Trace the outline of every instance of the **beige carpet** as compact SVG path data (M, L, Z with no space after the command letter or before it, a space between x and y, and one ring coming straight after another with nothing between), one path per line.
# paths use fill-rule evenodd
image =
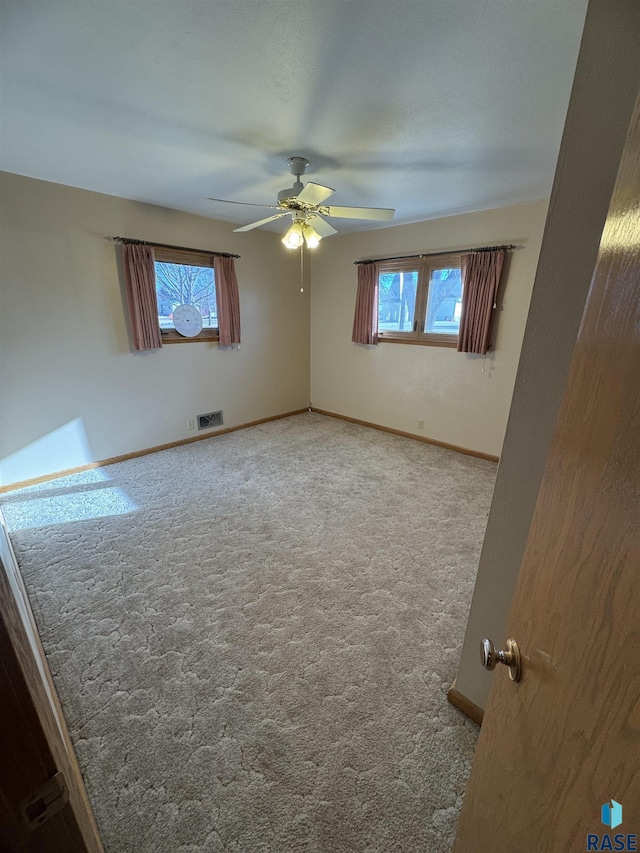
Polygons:
M494 464L319 415L305 414L7 494L3 502L13 541L108 853L153 851L263 853L433 853L450 850L478 729L445 701L455 674L496 471Z

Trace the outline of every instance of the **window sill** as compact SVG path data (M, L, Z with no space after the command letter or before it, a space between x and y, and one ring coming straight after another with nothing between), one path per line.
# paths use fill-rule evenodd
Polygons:
M219 343L219 332L209 332L205 334L200 333L200 334L194 337L185 337L176 332L172 331L172 332L161 334L161 340L163 345L174 344L197 343L207 342L210 343Z
M457 339L438 340L422 338L408 338L391 337L384 335L386 336L379 336L378 341L380 343L407 344L413 345L428 346L451 348L457 348Z

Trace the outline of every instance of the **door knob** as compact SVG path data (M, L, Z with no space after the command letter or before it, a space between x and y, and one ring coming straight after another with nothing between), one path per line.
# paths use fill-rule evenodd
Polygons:
M501 663L509 666L509 676L513 681L518 682L521 678L522 670L521 657L518 645L515 640L509 639L506 642L506 650L497 650L490 639L484 638L481 642L481 661L484 668L491 671L494 670L497 663Z

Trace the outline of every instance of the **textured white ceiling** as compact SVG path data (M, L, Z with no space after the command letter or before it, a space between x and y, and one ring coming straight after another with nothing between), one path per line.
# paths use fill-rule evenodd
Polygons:
M62 0L2 0L0 167L4 170L243 224L266 215L258 209L207 202L208 196L271 204L279 190L292 184L285 158L298 153L312 161L306 178L336 188L333 204L396 207L395 223L407 222L541 198L550 192L586 9L584 0L198 0ZM365 222L335 221L341 232L373 227Z

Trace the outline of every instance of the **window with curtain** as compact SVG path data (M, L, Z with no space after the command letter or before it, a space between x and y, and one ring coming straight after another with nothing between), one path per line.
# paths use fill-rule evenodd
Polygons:
M150 350L160 348L166 343L182 343L204 341L218 341L223 346L240 345L240 306L234 256L192 249L172 247L119 237L115 239L123 243L122 254L133 346L135 350ZM177 320L178 314L182 315L182 335L178 330L181 324ZM195 334L189 335L188 323Z
M379 262L377 316L379 341L457 347L462 309L462 296L461 259L459 254L447 254L442 256L405 258Z
M514 246L498 246L469 250L465 253L444 253L440 255L407 257L358 263L358 283L352 340L361 344L376 344L380 342L404 343L456 347L458 351L473 354L484 354L488 351L506 251Z
M205 340L216 341L220 340L218 313L218 304L213 254L192 250L155 247L155 273L158 319L163 343L179 343L196 342ZM173 312L180 305L190 305L197 309L202 317L202 329L196 337L185 337L176 331L173 321Z

